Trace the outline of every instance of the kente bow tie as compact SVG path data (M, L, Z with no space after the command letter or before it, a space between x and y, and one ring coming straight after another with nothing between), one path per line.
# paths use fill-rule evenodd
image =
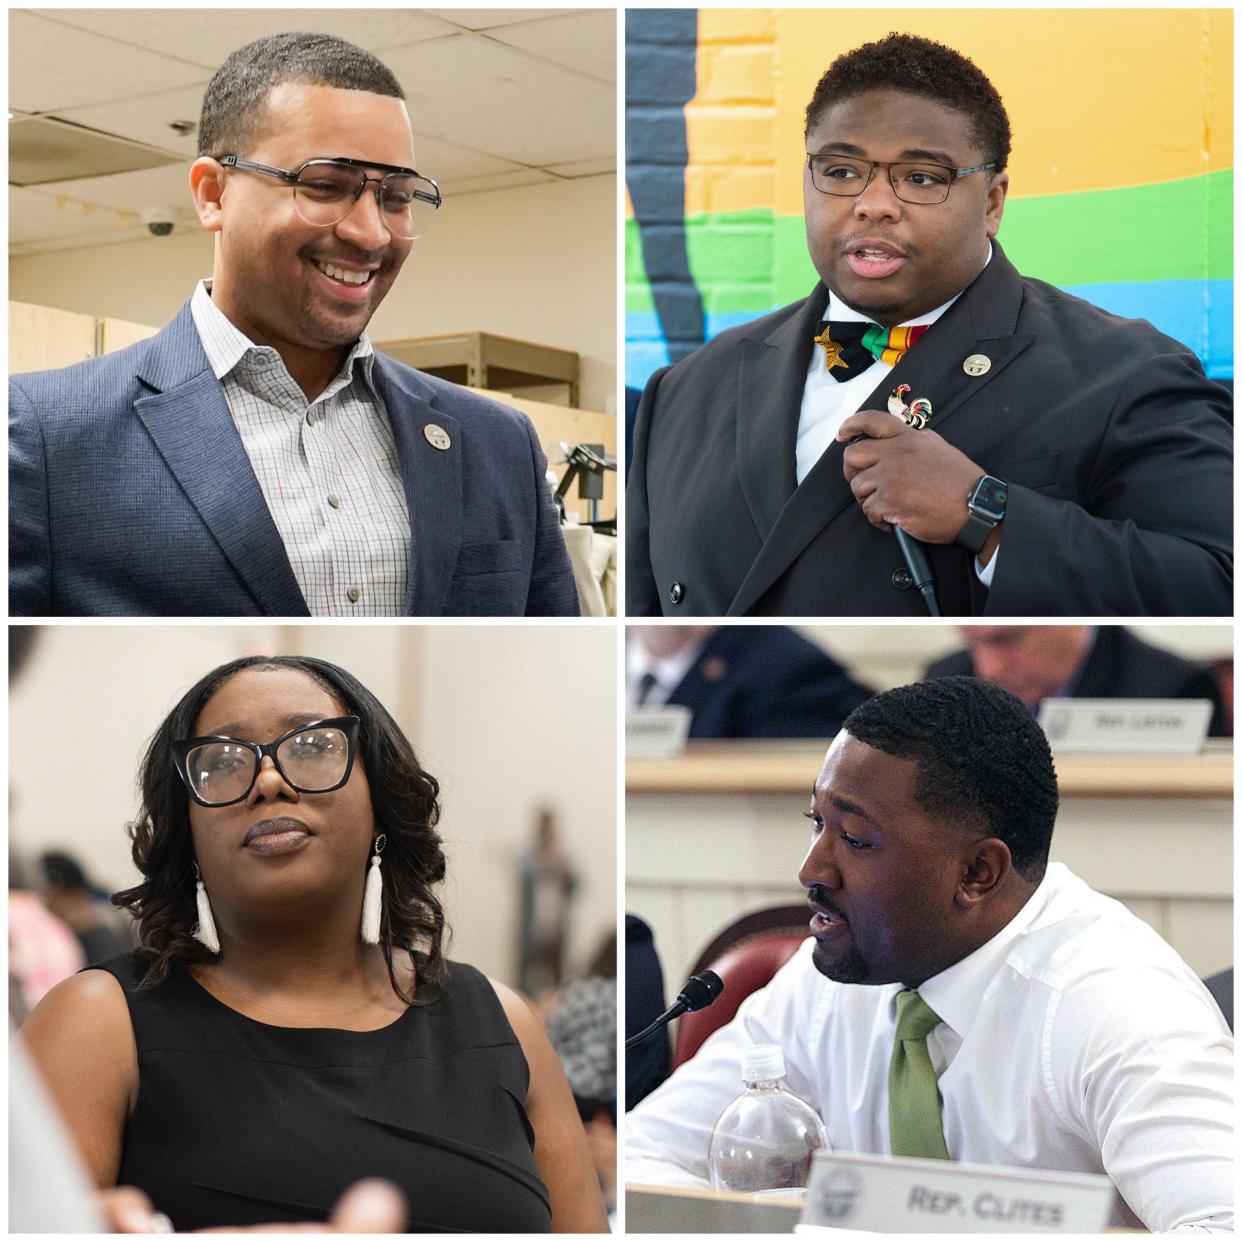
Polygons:
M884 327L878 324L854 321L836 323L825 321L821 325L821 333L814 338L815 343L824 347L829 375L841 383L863 373L876 359L894 366L931 325Z

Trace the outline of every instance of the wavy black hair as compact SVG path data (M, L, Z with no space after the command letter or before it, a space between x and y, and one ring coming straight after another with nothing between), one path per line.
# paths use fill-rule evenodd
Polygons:
M1011 126L1001 96L986 75L967 57L941 43L923 37L893 32L884 38L860 46L837 57L819 81L806 110L805 129L807 135L832 103L873 90L889 89L925 97L964 114L970 120L972 133L987 162L996 162L996 173L1005 170L1011 149Z
M240 672L251 669L290 669L306 674L361 720L357 752L369 782L375 827L387 837L382 866L383 902L380 943L394 990L407 1003L428 1003L441 993L448 977L443 954L447 931L443 908L432 888L445 878L445 859L436 825L440 814L438 781L423 769L409 741L378 699L350 673L328 662L308 657L258 656L236 659L211 671L186 692L159 727L147 747L139 777L142 802L138 817L129 827L134 863L145 879L138 886L113 894L112 903L129 911L137 919L138 953L146 964L143 986L153 986L169 977L175 967L213 960L213 955L191 935L197 919L188 796L172 759L171 742L192 736L196 720L215 692ZM408 951L413 962L416 948L422 952L417 968L417 997L407 996L398 982L393 965L393 951Z
M966 676L952 676L899 687L864 702L849 715L841 728L851 737L888 754L918 763L913 797L926 812L939 818L973 822L1008 845L1015 869L1033 883L1044 875L1059 802L1056 774L1047 738L1027 707L1018 699L990 681Z

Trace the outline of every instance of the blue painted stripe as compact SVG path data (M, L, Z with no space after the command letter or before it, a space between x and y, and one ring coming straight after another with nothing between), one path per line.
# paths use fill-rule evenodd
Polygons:
M1231 379L1234 373L1233 324L1233 281L1223 279L1203 281L1190 280L1132 283L1120 282L1067 286L1066 291L1121 317L1146 319L1158 329L1196 352L1210 378ZM641 389L654 371L668 363L657 316L652 312L626 314L626 384ZM777 307L707 314L707 329L710 338L731 327L747 323Z

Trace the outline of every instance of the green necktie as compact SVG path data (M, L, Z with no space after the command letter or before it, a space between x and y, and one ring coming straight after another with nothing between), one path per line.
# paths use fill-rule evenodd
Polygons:
M897 994L897 1024L888 1077L890 1142L892 1155L948 1160L949 1156L943 1134L940 1096L935 1072L926 1045L927 1035L941 1020L916 991L908 990Z

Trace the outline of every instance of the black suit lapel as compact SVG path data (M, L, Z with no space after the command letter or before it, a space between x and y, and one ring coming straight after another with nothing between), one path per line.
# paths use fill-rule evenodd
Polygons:
M934 408L930 426L941 433L965 403L986 389L988 383L1031 343L1033 337L1014 335L1022 294L1021 278L996 245L991 262L965 292L871 394L861 408L885 409L888 395L900 383L910 384L912 397L928 397ZM824 528L856 503L843 475L843 445L835 443L826 450L783 507L727 612L730 616L746 614ZM969 376L963 369L964 360L972 354L986 355L991 368L982 376ZM794 406L794 432L805 374L805 362Z
M766 339L746 338L742 339L738 386L738 413L736 431L736 458L742 491L760 537L766 539L796 487L796 443L799 414L814 339L827 304L828 291L820 284L793 317L783 323Z

